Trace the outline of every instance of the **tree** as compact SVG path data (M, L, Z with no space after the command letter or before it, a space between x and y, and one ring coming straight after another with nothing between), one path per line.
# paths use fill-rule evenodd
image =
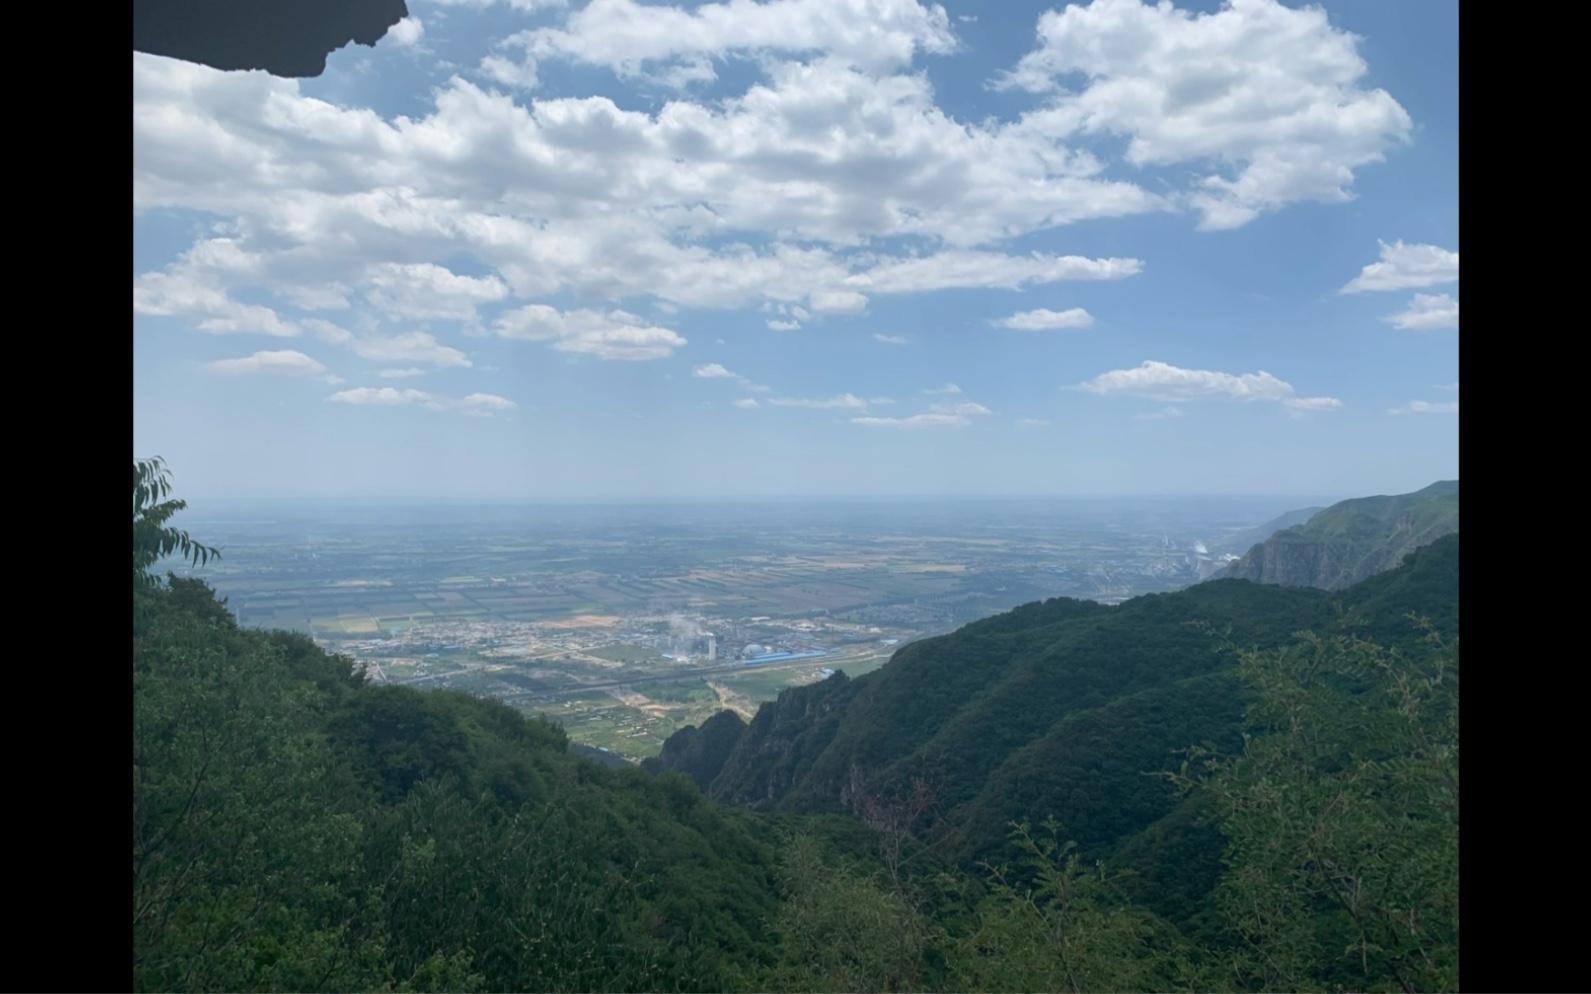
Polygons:
M1322 639L1306 634L1292 649L1239 653L1240 673L1257 692L1244 749L1233 757L1194 749L1197 772L1186 766L1173 779L1211 792L1224 809L1223 829L1230 840L1222 897L1229 925L1241 942L1231 961L1234 985L1269 990L1458 990L1458 861L1459 835L1457 647L1427 628L1426 644L1410 654L1349 637Z
M167 523L178 512L186 508L186 501L169 499L171 491L170 477L162 459L134 460L133 499L133 547L135 588L153 586L159 583L149 570L154 564L175 553L195 566L204 565L212 558L220 559L220 550L193 541L186 531L172 527Z
M1020 883L1005 867L983 864L990 876L988 895L978 904L971 928L951 948L951 970L956 989L995 991L1121 991L1218 989L1201 979L1192 951L1174 928L1144 908L1128 904L1116 886L1118 880L1099 863L1087 867L1075 853L1073 843L1060 841L1060 825L1051 818L1037 834L1025 822L1012 824L1011 838L1031 871L1031 882Z

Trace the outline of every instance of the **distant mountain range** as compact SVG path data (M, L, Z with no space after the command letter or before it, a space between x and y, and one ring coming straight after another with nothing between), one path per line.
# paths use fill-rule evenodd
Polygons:
M1289 513L1271 523L1278 528L1227 567L1224 577L1285 586L1310 586L1339 591L1398 564L1410 552L1458 530L1458 481L1442 481L1410 494L1344 500L1323 510L1307 509Z

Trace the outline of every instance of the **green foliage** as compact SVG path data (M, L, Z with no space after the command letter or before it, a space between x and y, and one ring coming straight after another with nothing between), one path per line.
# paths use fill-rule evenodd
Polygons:
M594 991L599 990L1457 990L1458 722L1455 535L1420 550L1403 567L1337 595L1222 581L1109 609L1073 601L1047 601L908 648L878 674L793 689L741 731L738 717L721 715L674 741L678 768L604 768L571 754L562 729L491 700L368 683L361 669L298 635L242 629L202 581L147 574L163 554L213 555L165 524L178 509L159 461L135 465L133 954L134 990ZM699 785L739 803L783 796L782 810L759 816L711 804ZM1338 634L1266 650L1312 624ZM1203 741L1181 772L1165 770L1175 747ZM1019 813L1055 811L1045 833L1030 832ZM947 859L983 864L987 880L959 875ZM1399 615L1412 608L1434 620L1424 628Z
M134 461L133 498L133 550L135 587L152 585L155 581L148 571L156 562L175 554L197 566L220 557L220 551L193 541L187 532L168 525L171 518L186 507L186 501L168 499L171 492L170 476L162 460L157 458Z
M712 807L684 777L604 769L569 754L563 730L494 701L369 684L348 659L328 655L303 636L240 629L205 583L173 577L169 584L135 587L134 683L134 990L716 990L772 961L773 942L765 929L779 907L773 855L736 814Z
M776 964L753 981L762 989L781 991L869 992L921 989L924 956L933 936L933 923L915 910L901 895L858 872L850 871L823 851L814 837L802 834L790 839L784 849L781 872L785 901L775 926L779 941Z
M1459 835L1457 647L1432 634L1422 651L1406 653L1348 637L1304 637L1293 649L1240 653L1240 672L1258 694L1250 715L1253 730L1238 756L1195 751L1195 766L1179 778L1214 794L1224 809L1223 829L1231 841L1221 895L1233 933L1244 942L1231 961L1234 982L1249 988L1303 990L1458 990L1458 873Z
M988 866L992 887L978 908L974 927L956 940L951 952L952 989L987 991L1158 991L1203 989L1193 954L1175 930L1143 908L1129 905L1101 863L1086 867L1068 843L1060 843L1059 824L1050 820L1041 835L1035 835L1025 822L1012 827L1012 841L1025 858L1028 872L1017 878L1001 867Z

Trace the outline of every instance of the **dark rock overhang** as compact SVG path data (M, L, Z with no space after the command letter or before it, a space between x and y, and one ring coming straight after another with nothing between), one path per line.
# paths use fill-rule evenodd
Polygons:
M315 77L324 71L328 54L352 42L371 47L394 25L408 15L405 0L134 0L134 50L202 64L223 70L263 70L280 77Z

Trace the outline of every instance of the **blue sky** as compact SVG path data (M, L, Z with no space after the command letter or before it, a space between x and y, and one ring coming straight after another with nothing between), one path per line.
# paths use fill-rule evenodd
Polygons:
M908 0L780 0L671 5L620 0L410 0L410 16L378 44L335 52L323 77L295 82L134 54L134 456L163 455L189 498L319 496L532 499L838 495L1337 494L1401 493L1457 474L1457 5L1450 2L1211 3L923 4Z

